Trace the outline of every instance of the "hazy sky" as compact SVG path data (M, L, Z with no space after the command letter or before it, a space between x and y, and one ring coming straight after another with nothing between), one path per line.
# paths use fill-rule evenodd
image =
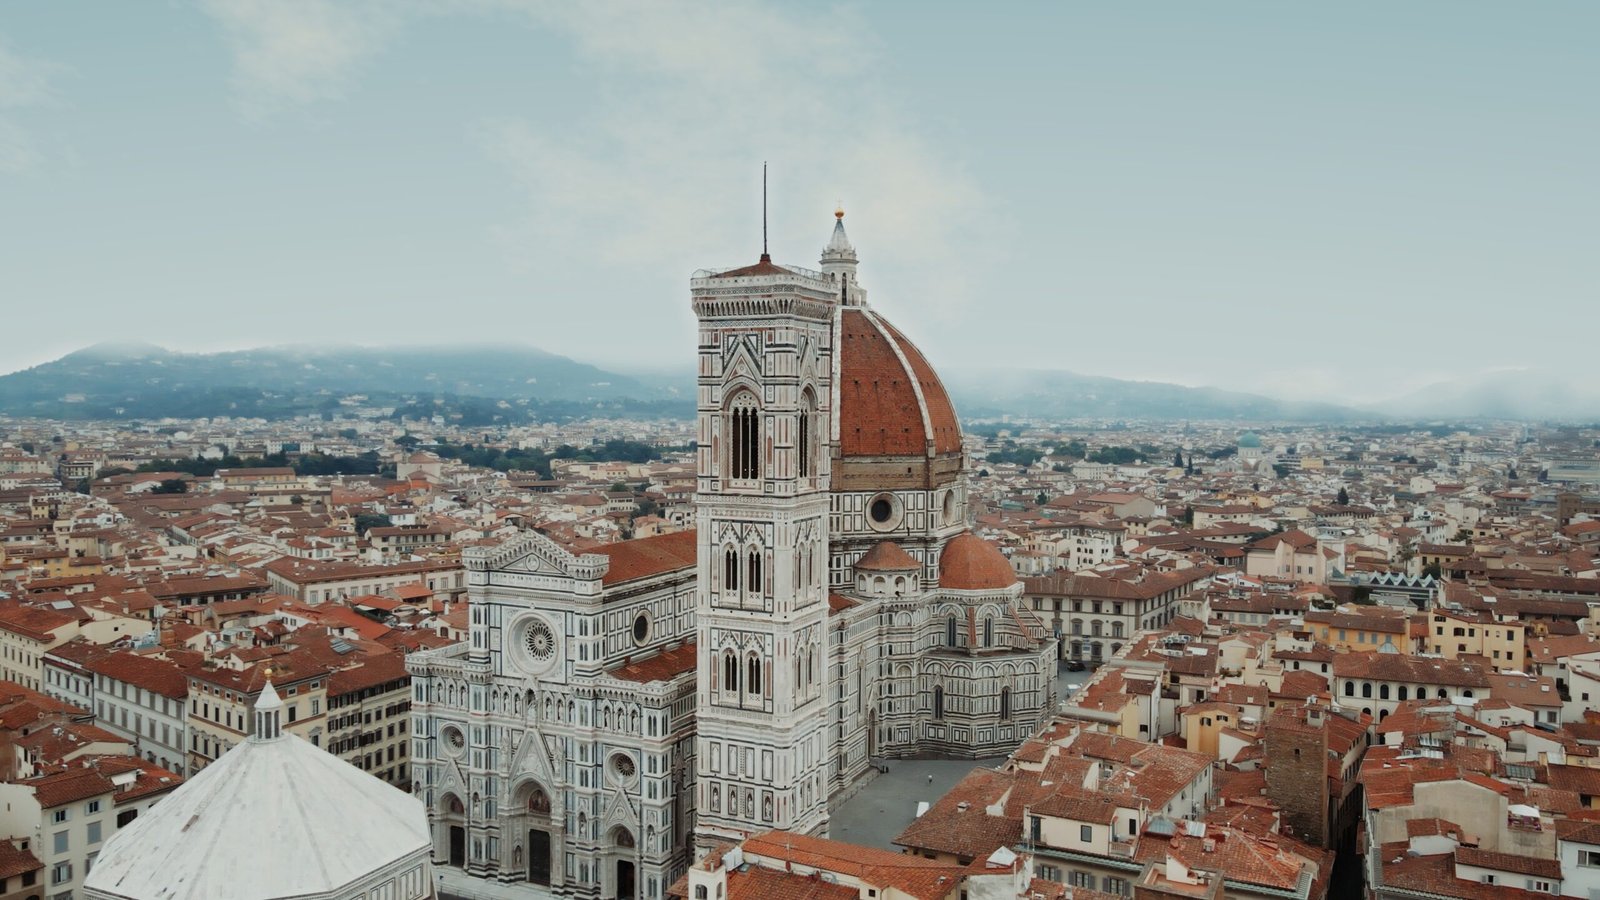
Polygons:
M1001 364L1234 387L1285 396L1373 400L1437 379L1529 365L1593 377L1600 291L1600 3L994 3L720 4L524 2L520 0L58 2L10 0L0 16L0 371L21 368L99 340L147 340L185 351L309 341L379 343L516 339L605 365L690 366L694 343L686 280L693 269L750 263L760 251L760 162L771 161L772 250L778 261L813 266L841 201L872 299L943 367Z

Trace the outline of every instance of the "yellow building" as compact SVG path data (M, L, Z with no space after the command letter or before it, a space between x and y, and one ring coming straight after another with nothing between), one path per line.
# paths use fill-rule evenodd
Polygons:
M1342 607L1332 611L1310 611L1303 618L1316 641L1344 651L1371 652L1391 647L1387 652L1412 653L1409 636L1409 619L1402 612L1374 607Z
M1521 621L1496 621L1487 614L1436 610L1430 616L1428 646L1431 653L1453 659L1463 656L1482 656L1498 671L1523 671L1527 661L1526 644L1527 626Z

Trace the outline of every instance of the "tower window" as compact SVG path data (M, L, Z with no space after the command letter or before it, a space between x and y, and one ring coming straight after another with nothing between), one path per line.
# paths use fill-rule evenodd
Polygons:
M748 559L748 579L747 590L754 595L760 595L764 589L762 574L762 561L759 549L750 549Z
M1009 720L1011 716L1011 692L1009 687L1003 687L1000 692L1000 712L999 716L1001 720Z
M760 476L760 413L752 396L746 392L734 401L729 420L730 430L730 477L737 480L757 480Z
M944 692L941 686L935 686L933 696L933 717L936 719L944 719Z
M800 478L808 478L812 476L812 431L813 404L808 393L802 402L797 425L797 473Z
M739 587L739 560L738 553L730 547L725 550L724 589L728 591L737 591Z

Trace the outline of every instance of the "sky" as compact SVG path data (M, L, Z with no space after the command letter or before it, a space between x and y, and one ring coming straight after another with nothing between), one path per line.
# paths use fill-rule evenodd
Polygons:
M30 366L99 341L147 341L185 352L299 343L420 344L517 341L628 371L690 368L695 340L687 283L694 269L749 264L761 251L761 164L769 163L771 251L778 262L814 267L840 203L872 302L943 368L1037 368L1247 390L1288 398L1368 403L1436 382L1520 369L1592 379L1600 294L1600 4L1449 2L804 3L538 2L526 0L158 0L142 3L13 1L0 8L0 372Z

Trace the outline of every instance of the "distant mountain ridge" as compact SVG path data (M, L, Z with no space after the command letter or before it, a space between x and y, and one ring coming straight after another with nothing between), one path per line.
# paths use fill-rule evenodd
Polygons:
M245 416L284 418L311 413L336 414L342 398L365 394L375 406L395 406L411 414L451 397L456 413L469 406L473 424L626 412L687 417L693 415L694 374L688 365L630 376L527 345L511 344L393 347L294 345L212 353L182 353L145 343L102 343L0 378L0 415L71 419ZM941 373L961 416L975 419L1007 415L1051 420L1094 419L1293 421L1338 423L1388 418L1600 418L1600 390L1534 372L1499 373L1473 382L1437 384L1388 403L1362 408L1323 403L1286 401L1250 393L1085 375L1059 370L1004 370L955 366Z
M650 383L529 346L506 344L442 347L283 346L213 353L178 353L152 344L102 343L37 366L0 377L0 414L68 418L251 415L275 419L338 406L339 397L360 394L392 398L448 396L569 403L617 401L689 402L671 387Z
M1375 414L1335 404L1285 401L1255 394L1218 389L1084 375L1060 370L976 370L956 372L942 376L962 417L1016 416L1049 419L1083 418L1173 420L1200 419L1234 419L1254 421L1342 422L1380 417Z

